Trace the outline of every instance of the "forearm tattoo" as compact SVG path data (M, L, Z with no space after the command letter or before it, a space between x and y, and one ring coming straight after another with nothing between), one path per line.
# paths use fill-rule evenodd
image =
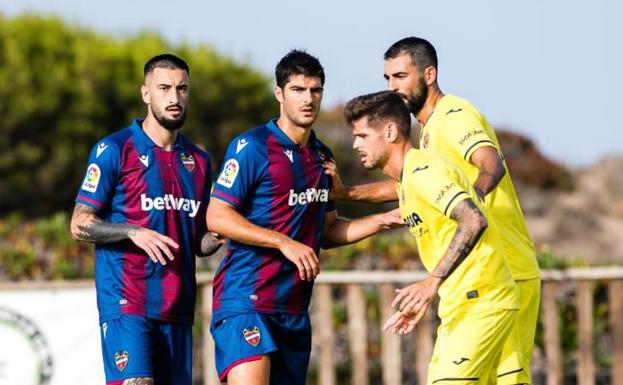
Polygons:
M483 225L482 214L471 199L466 199L459 203L453 210L450 217L454 219L459 223L447 250L433 271L431 275L444 280L458 267L472 250L487 226Z
M94 211L91 207L77 203L75 207L72 220L72 232L77 239L82 241L94 243L110 243L122 240L127 239L140 229L140 226L105 222L96 216Z
M490 172L485 170L481 170L477 179L474 184L474 188L478 194L482 199L496 187L499 181L499 175Z
M199 250L199 255L204 256L209 256L215 253L222 245L216 237L212 233L208 232L201 238Z

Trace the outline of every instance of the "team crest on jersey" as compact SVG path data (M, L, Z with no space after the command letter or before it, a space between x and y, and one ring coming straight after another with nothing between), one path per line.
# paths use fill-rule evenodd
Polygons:
M115 353L115 363L119 371L123 371L126 367L128 363L129 359L129 355L127 351L120 351Z
M88 166L86 175L81 188L86 191L93 193L95 193L97 189L100 179L101 175L101 171L98 165L93 163Z
M236 159L229 159L225 164L217 182L217 183L222 185L228 188L232 187L235 181L240 170L239 164Z
M429 143L429 136L428 132L426 132L423 137L422 142L422 146L425 150L428 147Z
M181 159L184 166L187 171L192 172L195 167L195 161L191 153L187 157L185 154L181 154Z
M247 330L247 328L243 329L243 335L246 341L251 345L255 347L259 344L261 338L261 334L260 329L256 326L253 327Z

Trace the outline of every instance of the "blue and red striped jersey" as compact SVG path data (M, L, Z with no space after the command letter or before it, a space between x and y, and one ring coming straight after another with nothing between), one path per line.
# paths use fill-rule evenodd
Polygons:
M98 142L91 151L85 178L76 198L76 202L92 207L100 218L106 222L139 225L168 236L179 244L179 249L171 249L175 258L165 266L152 262L146 253L129 240L95 245L95 276L98 306L101 322L125 314L134 314L169 322L192 323L196 296L195 257L202 236L206 231L205 215L210 196L212 178L209 155L179 134L173 149L169 152L156 145L141 128L142 120L135 120L130 126L114 133Z
M212 197L229 203L243 216L253 224L282 233L314 249L318 254L325 213L335 209L329 199L330 178L323 171L322 162L333 158L331 151L312 133L306 146L297 145L272 121L250 130L233 140L229 145L220 174L214 186ZM215 319L233 313L252 311L271 313L292 313L299 314L307 311L313 284L300 279L296 265L287 259L279 250L248 245L230 240L226 254L215 275L213 307Z

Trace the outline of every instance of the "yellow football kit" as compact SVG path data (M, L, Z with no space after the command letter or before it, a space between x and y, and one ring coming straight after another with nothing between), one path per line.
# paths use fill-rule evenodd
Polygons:
M515 280L524 283L519 285L521 300L520 310L517 316L517 325L522 325L521 329L513 331L504 352L501 365L498 372L500 384L504 385L530 382L529 365L538 315L540 294L540 273L533 244L527 230L519 202L507 168L505 175L495 189L485 197L485 202L493 222L499 231L505 259ZM473 185L480 171L470 161L472 154L481 147L490 146L495 148L504 160L498 141L493 129L484 116L467 101L452 95L446 95L440 99L428 121L421 131L420 149L437 154L458 167Z
M487 146L494 147L503 158L497 138L489 122L467 101L452 95L445 95L439 101L433 113L421 131L420 144L420 149L435 153L459 168L472 184L478 179L479 169L469 161L472 155L477 149ZM526 280L540 277L540 272L536 258L533 244L527 230L519 202L509 174L508 170L497 187L484 199L489 211L500 232L506 260L515 280Z
M437 335L444 336L436 341L429 371L428 383L438 383L448 381L452 383L487 384L496 377L497 367L505 341L510 333L519 304L517 288L503 257L496 227L490 224L470 253L442 284L439 290L440 303L438 313L442 321ZM401 214L410 232L416 239L420 256L426 269L432 271L448 248L457 228L457 222L450 217L457 204L470 198L489 220L488 211L479 201L475 192L466 178L458 169L433 154L417 150L410 150L405 156L401 180L397 185Z

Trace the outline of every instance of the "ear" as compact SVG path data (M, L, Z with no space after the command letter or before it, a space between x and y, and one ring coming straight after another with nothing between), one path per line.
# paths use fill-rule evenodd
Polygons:
M385 132L384 134L386 141L392 143L396 142L399 136L399 131L397 125L393 122L390 121L385 127Z
M150 96L149 91L146 85L142 85L140 90L142 98L145 104L150 104Z
M432 66L428 66L424 71L424 79L427 86L430 86L436 83L437 79L437 69Z
M276 85L274 88L274 94L277 101L281 104L283 103L283 92L282 88Z

